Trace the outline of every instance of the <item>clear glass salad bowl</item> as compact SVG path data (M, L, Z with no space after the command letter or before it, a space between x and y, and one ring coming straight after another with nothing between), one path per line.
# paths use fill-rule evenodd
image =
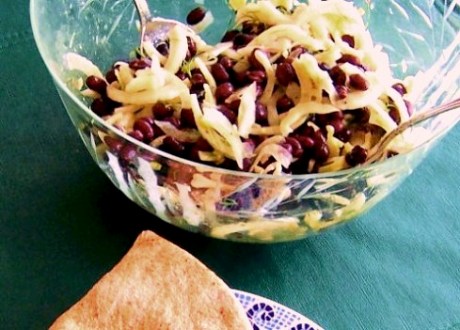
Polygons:
M357 217L374 206L398 186L414 169L460 118L460 111L451 112L423 124L426 133L409 153L397 155L379 163L327 173L282 176L241 172L204 165L183 159L142 143L102 120L90 110L88 102L68 84L70 74L63 64L63 56L70 51L81 54L103 69L109 68L116 59L125 58L139 43L138 20L132 0L31 0L31 20L36 42L72 122L94 160L115 185L131 200L152 213L152 221L157 221L155 216L176 226L216 238L244 242L274 242L294 240L323 232ZM460 96L460 6L454 1L423 0L419 1L394 0L354 1L365 12L364 17L375 42L382 45L389 56L392 69L397 78L424 72L420 77L422 91L414 109L422 109ZM210 43L217 42L232 24L233 14L226 1L215 0L203 3L216 19L211 26L202 33L202 37ZM154 15L185 21L185 16L198 5L192 1L152 1L148 2ZM129 157L120 158L120 153L113 152L114 147L123 147Z

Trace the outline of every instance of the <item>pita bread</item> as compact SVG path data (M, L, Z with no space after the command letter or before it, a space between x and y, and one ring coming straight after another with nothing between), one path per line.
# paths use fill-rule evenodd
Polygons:
M133 246L117 265L97 282L84 297L57 319L49 329L162 329L187 330L191 329L204 330L208 329L217 330L233 329L237 330L252 329L244 310L229 287L214 273L192 255L150 231L145 231L138 236Z

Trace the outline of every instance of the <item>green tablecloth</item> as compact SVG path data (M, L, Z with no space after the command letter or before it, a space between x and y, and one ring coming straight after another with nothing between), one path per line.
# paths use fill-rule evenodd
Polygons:
M0 5L0 312L0 329L42 329L50 325L55 318L78 299L123 256L141 230L151 229L188 250L211 268L232 287L270 298L304 314L329 329L460 329L460 171L460 127L454 129L420 167L389 197L365 216L330 233L296 242L273 245L242 245L210 239L185 232L157 220L124 197L109 181L90 158L68 118L34 44L29 22L27 0L3 1Z

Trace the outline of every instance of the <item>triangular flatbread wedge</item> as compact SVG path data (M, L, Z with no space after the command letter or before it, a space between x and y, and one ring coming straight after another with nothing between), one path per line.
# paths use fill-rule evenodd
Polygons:
M134 329L215 330L233 329L238 330L252 329L244 310L229 287L214 273L192 255L150 231L144 231L139 236L133 246L116 266L96 283L85 296L57 319L51 326L51 330L62 329Z

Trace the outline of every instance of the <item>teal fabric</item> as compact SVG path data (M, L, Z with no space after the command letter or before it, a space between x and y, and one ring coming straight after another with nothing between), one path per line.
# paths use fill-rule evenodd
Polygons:
M456 127L415 171L395 192L363 217L326 234L295 242L272 245L242 245L206 238L177 229L154 218L122 196L91 160L66 114L34 44L29 22L27 0L0 2L0 305L0 329L43 329L48 327L56 317L77 300L125 254L140 231L150 229L188 250L212 269L232 287L270 298L309 317L328 329L460 329L460 151L460 126Z

